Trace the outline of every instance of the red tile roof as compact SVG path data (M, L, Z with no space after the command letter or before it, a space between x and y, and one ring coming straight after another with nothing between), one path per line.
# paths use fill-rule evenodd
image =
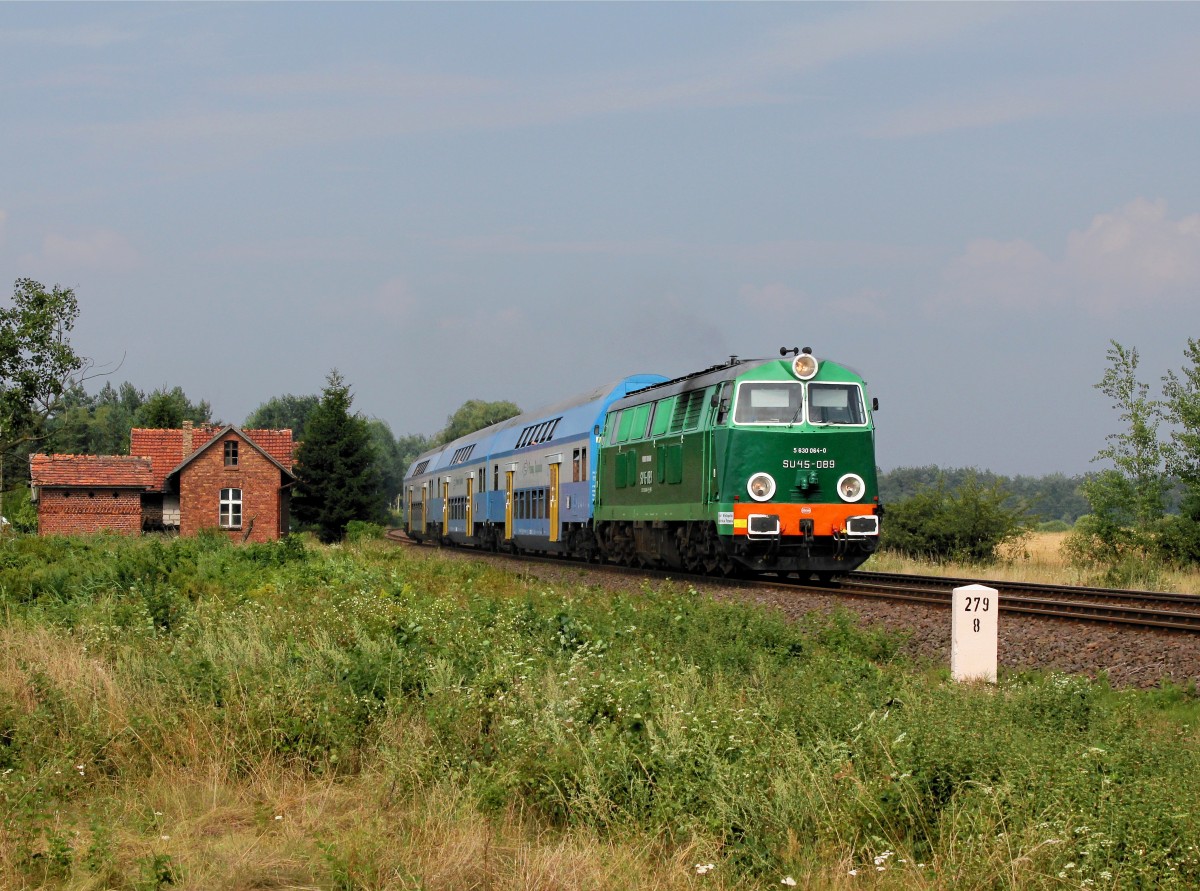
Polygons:
M268 429L241 429L242 433L286 469L291 471L293 467L295 444L291 429L276 430Z
M146 489L152 486L151 461L145 457L35 454L30 456L31 480L35 487L81 487Z
M183 460L183 431L179 429L153 429L133 428L131 432L130 454L147 458L152 462L152 489L161 489L168 473ZM195 430L192 436L196 437Z
M226 430L226 426L204 425L193 428L191 448L185 453L183 446L185 429L160 429L134 428L131 432L130 454L151 459L153 478L151 486L155 489L162 489L168 475L188 458L211 443L216 436ZM234 427L237 431L290 472L293 466L294 445L291 430L243 429Z

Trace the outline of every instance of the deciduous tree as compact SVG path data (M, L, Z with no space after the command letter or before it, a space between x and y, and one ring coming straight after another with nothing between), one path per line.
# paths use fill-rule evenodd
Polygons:
M446 426L435 439L438 444L447 443L467 434L518 415L522 411L516 404L509 401L497 401L493 402L471 399L466 402L448 418Z
M1088 478L1081 488L1091 507L1091 514L1081 519L1067 544L1068 553L1077 564L1107 567L1112 582L1123 581L1116 568L1142 563L1156 550L1155 531L1164 514L1164 503L1168 485L1164 464L1165 450L1158 437L1161 404L1149 397L1149 388L1137 378L1139 358L1137 349L1125 347L1114 340L1107 353L1108 367L1096 387L1111 399L1123 425L1121 430L1106 437L1108 444L1092 460L1111 462L1111 466Z
M1185 364L1179 376L1170 371L1163 379L1164 415L1173 426L1166 451L1168 471L1182 483L1183 491L1178 515L1171 518L1162 535L1163 548L1173 560L1183 563L1200 563L1200 340L1189 339L1185 355Z
M44 435L44 421L58 407L63 396L77 380L89 362L74 351L68 339L79 313L77 300L72 289L55 286L49 290L31 278L16 280L11 306L0 308L0 441L6 446L35 441Z
M308 419L320 401L320 397L313 395L298 396L290 394L273 397L262 404L247 417L244 426L251 429L292 429L294 441L303 441Z

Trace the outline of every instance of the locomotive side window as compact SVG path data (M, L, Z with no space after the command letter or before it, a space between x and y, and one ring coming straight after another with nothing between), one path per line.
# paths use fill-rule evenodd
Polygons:
M739 424L787 424L799 421L803 407L803 388L799 382L747 382L739 385L734 413L734 421Z
M861 390L857 384L810 383L808 394L808 411L810 424L845 425L862 425L866 423Z
M650 436L660 436L668 433L676 398L672 396L658 401L655 410L651 423Z
M620 420L623 413L619 411L607 416L607 441L609 445L616 443L620 424Z

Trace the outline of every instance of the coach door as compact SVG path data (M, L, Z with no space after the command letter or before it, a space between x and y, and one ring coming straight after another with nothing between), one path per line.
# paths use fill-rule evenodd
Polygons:
M515 469L515 465L510 465L505 475L505 531L504 536L505 540L511 540L513 536L514 485Z
M406 532L412 533L414 525L413 511L414 505L412 497L413 487L408 485L405 492L405 499L404 516L406 519Z
M549 542L560 542L559 506L559 489L560 471L562 455L551 457L549 465L550 475L550 483L548 496L549 504Z
M473 472L466 475L466 495L465 518L465 534L469 537L473 536Z
M442 525L442 536L449 536L450 513L449 500L449 491L450 483L448 477L442 482L442 510L443 514Z

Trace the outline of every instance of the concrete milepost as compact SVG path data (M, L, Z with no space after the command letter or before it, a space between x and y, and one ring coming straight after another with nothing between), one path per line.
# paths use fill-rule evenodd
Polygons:
M976 584L955 588L953 592L951 662L952 677L956 681L984 681L995 683L997 679L998 616L999 610L998 594L996 589Z

